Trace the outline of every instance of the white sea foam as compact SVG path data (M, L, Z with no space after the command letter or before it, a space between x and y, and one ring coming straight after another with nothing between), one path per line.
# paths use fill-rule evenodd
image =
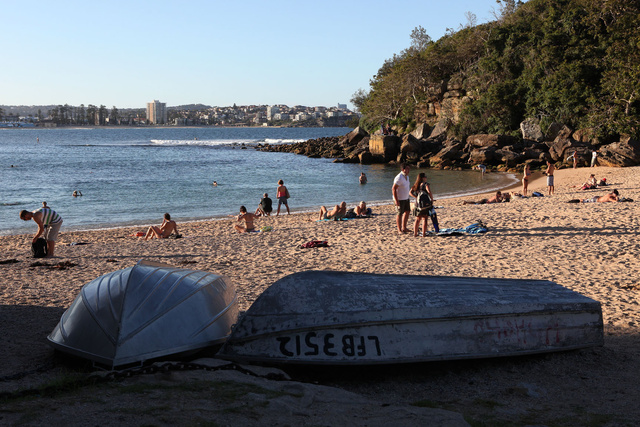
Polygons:
M170 146L222 146L247 145L255 145L259 142L255 140L237 139L227 139L205 140L155 140L155 139L150 142L155 145Z

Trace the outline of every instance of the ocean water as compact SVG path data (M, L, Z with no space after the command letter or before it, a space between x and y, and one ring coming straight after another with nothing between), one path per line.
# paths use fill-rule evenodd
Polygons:
M381 165L338 164L329 159L312 159L295 154L261 152L252 148L259 143L282 144L327 136L340 136L350 132L348 128L203 128L184 128L0 129L0 235L35 232L34 223L18 219L19 210L36 210L44 200L64 218L63 229L92 229L129 225L159 223L167 211L178 221L218 218L237 214L240 205L245 205L250 212L255 210L263 193L267 192L274 201L278 179L283 179L291 194L289 204L293 211L317 211L321 205L335 205L344 199L351 206L363 199L373 205L391 201L391 185L398 168ZM505 187L517 181L512 175L492 173L482 179L478 171L440 171L425 169L435 196L441 198L472 194ZM357 180L362 171L368 175L368 184L360 185ZM71 197L74 190L82 191L83 197ZM412 182L417 173L414 168L411 173Z

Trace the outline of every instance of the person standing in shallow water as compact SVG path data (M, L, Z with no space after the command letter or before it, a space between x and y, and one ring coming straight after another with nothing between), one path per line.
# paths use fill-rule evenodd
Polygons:
M288 199L290 196L287 188L284 184L282 179L278 180L278 184L276 196L278 200L278 206L276 216L278 216L280 212L281 205L284 204L286 208L288 214L290 214L290 210L288 204Z

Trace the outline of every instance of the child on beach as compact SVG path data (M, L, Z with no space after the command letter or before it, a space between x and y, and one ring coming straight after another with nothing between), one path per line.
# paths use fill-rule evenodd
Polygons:
M287 214L290 214L288 203L288 199L290 196L287 188L284 184L282 179L278 180L278 184L276 196L278 200L278 206L276 216L278 216L280 212L281 205L284 204L287 210Z

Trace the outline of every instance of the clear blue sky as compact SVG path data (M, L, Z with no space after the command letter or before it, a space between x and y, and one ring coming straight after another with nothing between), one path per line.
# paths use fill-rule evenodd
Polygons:
M169 106L197 103L218 106L257 104L328 106L350 102L351 95L360 88L368 89L370 80L386 59L410 46L410 32L420 24L435 41L445 34L447 28L456 28L467 22L466 11L475 14L478 24L493 20L493 11L500 7L495 0L397 0L393 2L375 0L273 1L219 1L215 0L167 1L30 1L0 0L2 49L0 72L0 105L94 104L122 108L144 108L147 102L157 99Z

